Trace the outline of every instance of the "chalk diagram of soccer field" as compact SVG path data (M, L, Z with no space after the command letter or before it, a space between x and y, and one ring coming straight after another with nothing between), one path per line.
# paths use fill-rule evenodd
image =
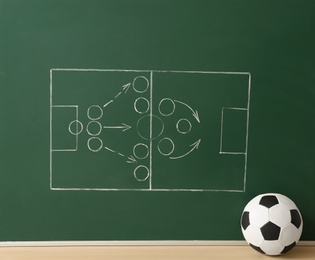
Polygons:
M155 191L244 192L246 187L251 76L249 72L178 71L93 69L69 69L58 68L50 70L50 190L146 191Z

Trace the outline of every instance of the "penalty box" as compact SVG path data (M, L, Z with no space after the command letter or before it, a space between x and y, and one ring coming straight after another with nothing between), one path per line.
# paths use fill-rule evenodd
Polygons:
M201 191L244 192L246 187L248 135L250 104L250 73L244 72L178 71L70 69L50 69L50 122L50 189L55 190L175 191Z

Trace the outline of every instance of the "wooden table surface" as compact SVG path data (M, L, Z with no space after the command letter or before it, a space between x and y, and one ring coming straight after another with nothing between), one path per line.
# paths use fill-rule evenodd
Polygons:
M0 247L0 259L3 260L102 260L106 259L141 260L193 260L212 260L235 259L242 260L275 259L259 253L255 251L248 246L96 246L70 247L66 246L64 247ZM297 246L285 255L280 259L315 259L315 247L309 246Z

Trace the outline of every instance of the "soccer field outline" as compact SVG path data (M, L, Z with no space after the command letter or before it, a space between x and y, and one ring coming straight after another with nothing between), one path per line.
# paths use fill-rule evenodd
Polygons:
M50 190L65 190L74 191L78 190L91 191L176 191L218 192L245 192L246 188L247 166L248 133L249 127L250 96L251 82L251 74L247 72L193 71L161 70L132 70L110 69L89 69L67 68L54 68L50 70ZM79 104L65 105L53 105L53 72L104 72L108 73L113 72L124 72L149 73L148 86L150 94L148 102L148 106L144 113L149 111L150 125L150 135L148 139L149 143L148 147L149 167L139 165L136 169L143 167L147 168L148 174L146 178L140 181L149 180L149 187L137 189L129 188L103 188L53 187L53 153L58 152L75 152L78 148L78 137L83 128L82 124L78 119ZM248 76L248 80L247 107L222 107L221 114L221 120L220 149L219 154L244 155L244 162L243 189L200 189L192 188L193 189L182 188L167 189L161 188L153 188L152 181L152 177L154 176L152 164L152 142L153 138L152 125L152 121L153 117L157 117L152 113L153 95L154 84L152 76L156 73L198 74L210 74L233 75L244 75ZM228 110L245 111L247 116L245 145L244 151L236 152L223 149L224 112ZM75 109L75 118L69 126L69 131L76 137L76 144L75 148L69 148L59 149L53 147L53 137L52 132L53 124L52 120L53 114L53 109L58 107ZM170 140L165 137L159 141L159 145L164 140L169 142L173 145L173 149L168 153L161 151L159 146L157 148L162 155L167 156L172 160L182 158L197 149L200 143L202 138L193 143L190 150L186 154L174 156L169 156L175 148L175 144ZM137 156L133 156L124 154L105 146L105 148L102 142L100 147L127 159L126 163L133 163ZM192 111L195 119L199 124L200 120L197 110L193 110L190 106L181 100L164 97L174 103L182 104ZM122 93L130 88L130 83L123 86L121 91L117 93L114 97L103 105L103 108L107 107L122 95ZM188 130L179 130L179 121L176 125L177 131L184 135L191 129L191 123L183 117L181 123L188 125ZM121 128L123 132L127 130L131 127L123 123L121 126L99 126L102 128ZM87 130L91 137L89 141L96 140L96 134L88 131L88 125ZM98 152L99 150L94 150L90 147L88 142L88 148L93 152ZM76 128L76 134L71 128L72 123ZM138 109L135 101L134 110ZM93 120L98 118L89 118ZM161 105L162 99L158 107ZM141 111L137 111L141 115Z

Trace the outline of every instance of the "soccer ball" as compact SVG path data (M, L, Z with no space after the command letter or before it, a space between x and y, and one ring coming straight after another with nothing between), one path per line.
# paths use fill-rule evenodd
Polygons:
M303 221L300 213L294 202L284 195L273 193L261 194L252 199L245 207L241 219L241 227L244 237L249 245L256 250L264 254L271 255L280 255L286 253L294 247L300 238L303 227Z

